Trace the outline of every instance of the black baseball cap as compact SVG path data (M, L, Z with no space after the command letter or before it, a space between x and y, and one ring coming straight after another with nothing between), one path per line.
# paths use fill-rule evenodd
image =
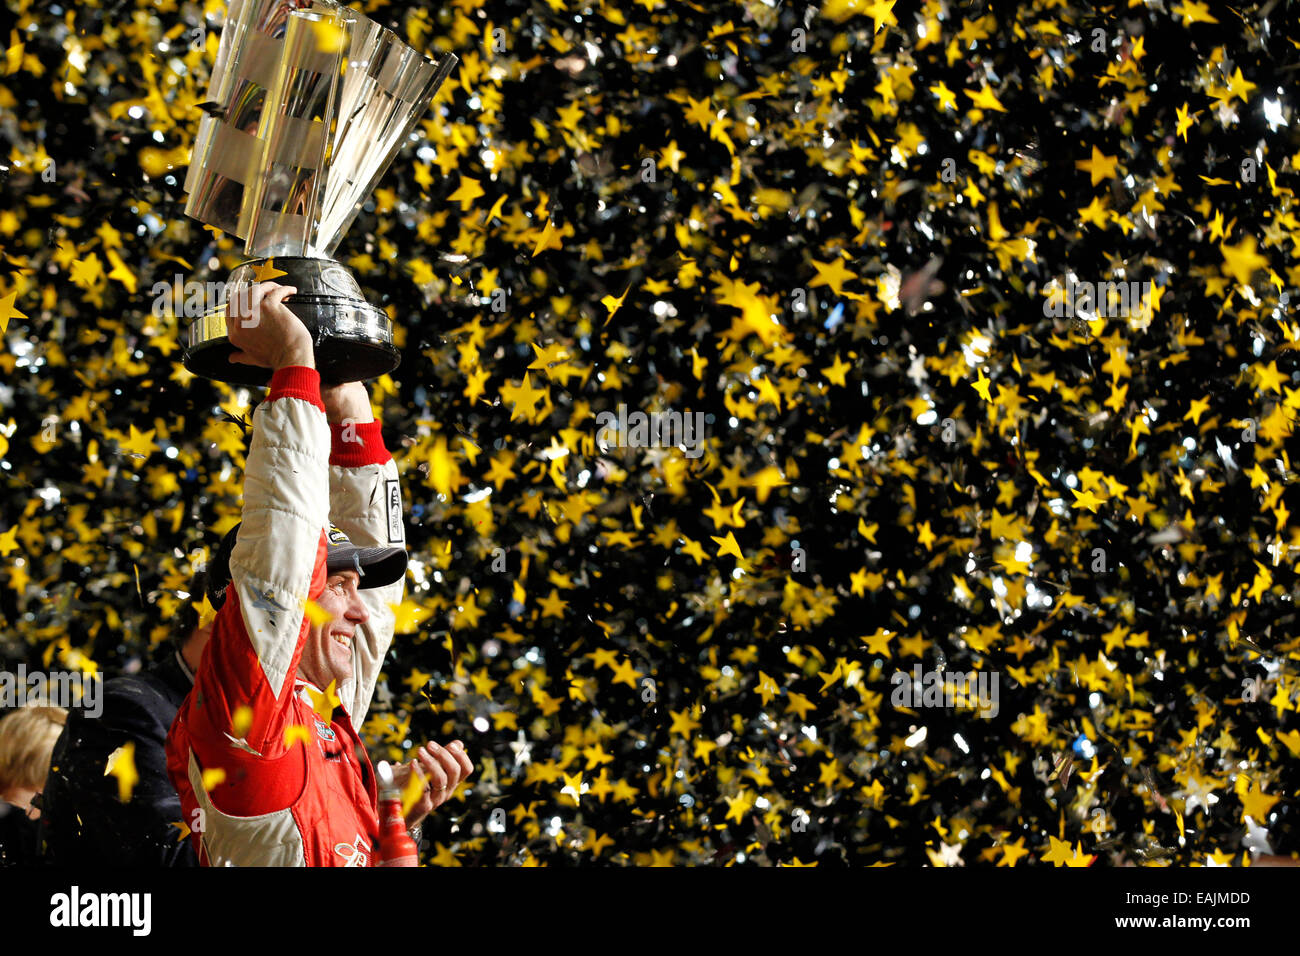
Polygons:
M326 566L328 573L353 570L361 577L357 587L364 589L386 586L401 579L407 567L407 553L403 547L358 547L338 527L330 526L326 536L327 549ZM209 602L214 609L219 609L225 601L227 589L231 582L229 562L241 523L229 531L222 540L208 568L205 588Z

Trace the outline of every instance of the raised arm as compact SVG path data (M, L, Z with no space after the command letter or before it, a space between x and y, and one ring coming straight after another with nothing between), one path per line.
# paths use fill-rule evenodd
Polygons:
M331 432L329 483L331 520L358 547L380 547L405 546L403 503L396 465L383 442L380 424L374 420L366 387L358 381L320 390ZM404 578L387 586L362 590L360 595L369 612L369 621L358 626L359 637L353 639L353 677L351 686L345 685L340 695L356 728L364 722L382 665L393 638L395 619L391 606L402 603L404 591Z
M274 368L269 396L257 409L245 473L242 524L230 558L231 588L218 615L196 679L190 737L205 766L231 766L251 758L269 758L283 754L296 672L309 628L304 601L323 590L325 579L325 533L328 522L328 475L329 435L308 331L279 301L292 288L271 286L262 297L254 290L248 325L232 315L228 335L239 350L233 360Z

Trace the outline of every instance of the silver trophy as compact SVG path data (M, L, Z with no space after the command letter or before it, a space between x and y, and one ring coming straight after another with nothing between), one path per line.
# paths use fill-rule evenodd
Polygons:
M395 369L399 360L388 313L367 302L350 270L332 258L343 236L459 58L449 52L435 61L417 52L392 33L349 7L320 0L231 0L185 184L187 216L244 239L247 260L232 273L226 285L226 303L266 278L298 289L283 302L312 331L322 381L331 384L377 377ZM266 385L270 370L230 363L224 303L200 316L189 328L183 365L194 374L238 384Z

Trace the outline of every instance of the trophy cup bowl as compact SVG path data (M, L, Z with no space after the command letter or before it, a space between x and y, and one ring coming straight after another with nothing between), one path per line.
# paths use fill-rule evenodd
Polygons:
M282 302L311 332L322 383L333 384L375 378L396 369L400 359L388 313L367 302L355 276L333 257L343 236L459 59L449 52L436 61L413 50L394 34L351 8L329 0L233 0L222 35L185 183L186 215L245 240L246 260L230 274L223 302L199 315L185 334L183 365L196 375L243 385L268 385L271 370L231 362L226 322L227 304L265 278L298 290Z
M255 260L242 264L231 274L227 287L227 302L257 282L256 275L269 262L277 273L274 282L298 289L282 303L305 324L313 336L316 367L325 385L376 378L396 369L401 358L392 341L392 325L387 313L366 301L356 280L346 267L332 259L282 256L269 260ZM194 374L235 384L266 386L270 381L272 370L229 361L234 350L227 337L226 303L205 312L190 326L184 364Z

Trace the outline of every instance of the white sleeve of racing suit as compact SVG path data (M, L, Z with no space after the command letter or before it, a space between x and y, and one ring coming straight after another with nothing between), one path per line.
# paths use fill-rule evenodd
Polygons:
M404 508L396 464L385 447L379 422L331 424L332 444L329 472L331 520L358 547L405 547ZM359 591L370 619L358 628L358 638L353 641L353 680L339 692L355 727L359 730L366 717L381 668L394 636L395 617L392 607L404 601L405 577L391 584Z
M318 387L319 376L313 368L290 367L276 371L268 400L258 406L244 475L242 522L230 559L232 585L238 595L242 623L272 699L283 703L302 649L305 611L322 550L322 541L328 518L328 461L330 436Z

